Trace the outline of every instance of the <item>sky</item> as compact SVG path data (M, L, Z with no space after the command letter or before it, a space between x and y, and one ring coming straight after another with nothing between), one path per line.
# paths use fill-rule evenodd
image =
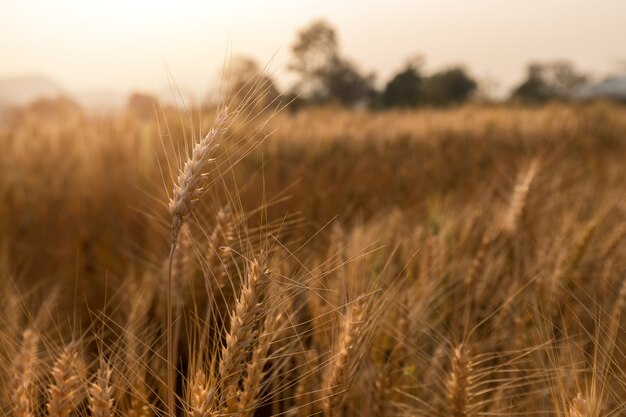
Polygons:
M337 29L342 51L364 71L376 73L379 86L402 67L408 57L418 54L425 56L426 71L434 71L451 64L464 64L475 78L496 80L501 92L523 80L527 63L534 60L567 59L586 72L597 77L626 68L626 0L435 0L385 0L227 0L221 1L95 0L0 0L0 78L27 75L39 75L51 78L72 91L124 91L135 90L161 94L173 83L184 92L203 91L218 85L221 69L230 56L243 54L269 65L282 87L287 87L293 79L286 69L297 31L315 19L324 18Z

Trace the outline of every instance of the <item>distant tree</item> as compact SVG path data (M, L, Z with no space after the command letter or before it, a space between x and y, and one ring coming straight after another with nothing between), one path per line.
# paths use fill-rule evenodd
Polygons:
M289 66L291 70L299 74L299 80L295 88L302 96L310 101L321 103L332 101L336 101L346 105L354 105L368 100L373 92L373 75L363 75L352 62L340 56L336 31L332 26L323 20L318 20L298 33L298 38L292 47L293 59Z
M565 61L555 61L546 66L544 75L547 79L548 84L557 96L567 99L572 98L575 88L587 81L587 76L579 72L572 63Z
M155 117L155 108L158 112L159 104L157 99L150 95L136 92L131 94L128 100L127 105L127 110L136 116L141 119L149 119Z
M333 26L322 20L317 20L299 32L298 37L292 48L293 59L289 65L289 69L299 74L300 79L296 87L303 95L308 96L322 95L321 91L327 87L327 75L330 69L339 58L339 50L337 36Z
M564 100L571 99L575 88L587 80L586 76L578 72L570 62L566 61L554 61L546 63L531 63L527 69L527 77L519 86L515 88L512 94L512 99L528 103L541 103L551 100Z
M375 78L373 74L367 76L360 73L354 64L344 59L338 59L330 65L325 74L325 86L328 94L326 99L337 101L344 105L351 105L364 104L369 101L374 93L373 83Z
M227 100L235 105L244 105L247 109L259 110L278 103L278 99L280 95L279 91L272 77L252 58L244 56L238 56L233 59L224 76L228 83L229 87Z
M542 75L542 67L538 64L530 64L527 69L527 78L516 88L515 88L512 95L513 99L527 103L541 103L551 99L551 93L547 84Z
M407 63L404 69L399 72L387 83L382 95L382 103L384 107L417 107L423 100L421 68L423 60L420 58L415 58Z
M457 67L453 67L434 74L424 80L424 93L426 102L436 106L441 106L460 103L465 101L470 98L477 88L477 83L466 72L463 68Z
M13 108L12 111L12 117L21 117L27 114L37 114L38 116L45 117L58 118L72 115L79 116L83 114L83 110L79 104L72 99L64 96L60 96L55 98L39 98L25 106Z

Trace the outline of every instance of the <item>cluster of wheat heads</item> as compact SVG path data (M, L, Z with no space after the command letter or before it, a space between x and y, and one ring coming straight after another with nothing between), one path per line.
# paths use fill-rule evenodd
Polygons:
M321 229L319 240L304 234L290 218L253 223L236 196L223 206L215 199L196 202L213 176L204 176L225 157L210 146L230 140L231 115L221 114L215 129L189 151L189 158L173 168L181 173L174 182L167 227L172 249L127 267L120 287L110 290L103 309L91 309L87 324L58 306L83 295L66 287L53 294L18 287L20 270L2 257L0 410L7 415L42 416L153 416L274 415L297 416L450 416L517 415L618 416L624 412L626 356L622 319L626 289L624 282L626 236L623 180L626 174L618 164L625 147L614 143L598 143L598 152L577 160L577 153L541 152L524 142L530 156L511 158L510 149L516 138L496 149L498 156L515 162L515 173L493 170L486 186L460 201L452 197L429 202L425 216L405 210L382 210L364 220L345 219ZM408 145L400 140L397 154L366 146L364 152L400 157ZM573 138L574 148L586 146L583 138ZM348 152L340 147L330 147L333 153ZM290 163L276 158L267 163ZM451 160L442 158L440 170Z

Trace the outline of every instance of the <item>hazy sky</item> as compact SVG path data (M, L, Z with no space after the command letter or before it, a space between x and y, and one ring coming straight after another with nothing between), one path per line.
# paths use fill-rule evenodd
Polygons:
M504 90L522 79L527 61L557 58L570 59L580 68L597 75L617 70L619 62L626 60L626 0L436 0L431 1L311 0L140 1L136 0L0 0L0 77L33 74L49 76L72 91L141 89L150 92L162 92L168 84L167 70L184 90L203 90L218 80L219 71L231 44L232 54L248 54L263 63L270 61L283 85L287 83L284 74L295 32L315 18L324 17L338 29L342 50L364 70L377 72L379 83L402 66L407 56L418 53L425 55L428 70L435 70L449 63L464 63L477 78L494 77Z

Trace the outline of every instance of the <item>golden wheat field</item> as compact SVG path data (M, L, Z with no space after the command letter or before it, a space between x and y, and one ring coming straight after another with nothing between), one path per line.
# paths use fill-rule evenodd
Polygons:
M157 107L146 116L131 112L108 116L87 115L72 108L27 109L14 113L0 129L0 414L19 417L282 416L464 416L618 416L626 414L626 184L626 107L605 103L577 103L528 107L467 105L450 109L374 112L324 107L299 111L262 112L240 107L177 110Z

